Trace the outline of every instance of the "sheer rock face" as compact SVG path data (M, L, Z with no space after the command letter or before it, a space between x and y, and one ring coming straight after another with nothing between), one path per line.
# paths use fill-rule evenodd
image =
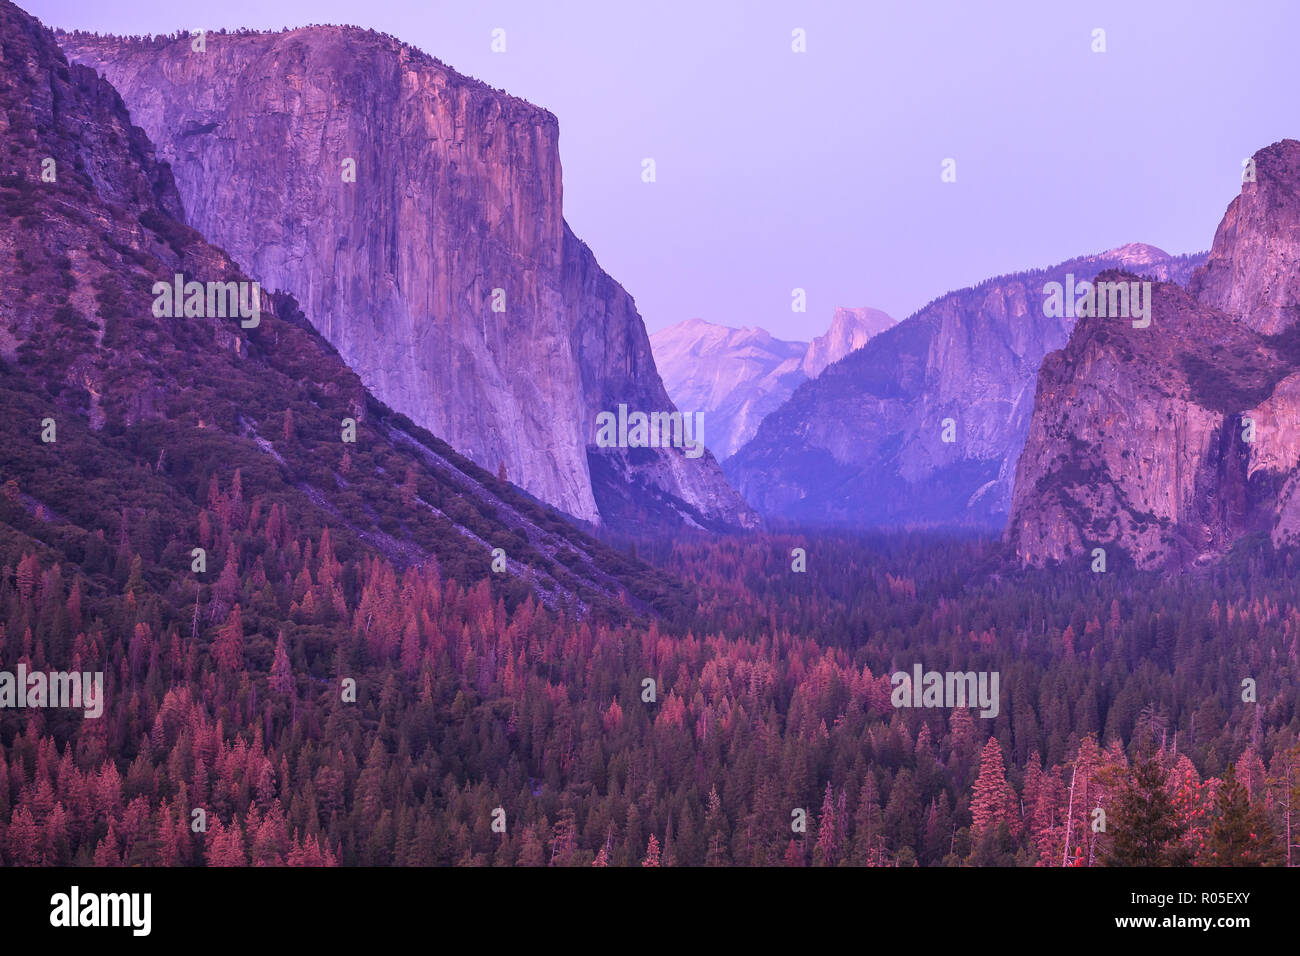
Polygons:
M1207 264L1193 277L1188 289L1203 303L1243 319L1250 327L1267 334L1281 333L1300 319L1300 141L1284 140L1257 152L1246 170L1240 194L1232 200L1217 231Z
M1065 344L1075 319L1044 314L1046 283L1091 279L1106 268L1125 267L1155 279L1184 282L1202 257L1171 257L1150 245L1132 244L1097 255L1078 258L1047 269L1004 276L940 297L909 318L884 331L798 389L783 406L766 417L753 440L723 465L730 479L761 513L821 524L1004 527L1011 503L1014 472L1030 423L1037 372L1044 356Z
M1015 494L1007 535L1024 563L1078 562L1087 567L1094 547L1104 547L1111 562L1119 549L1143 569L1176 567L1220 553L1251 531L1273 532L1279 540L1292 530L1276 521L1280 509L1292 512L1288 478L1300 456L1300 377L1296 373L1294 344L1261 335L1241 320L1203 306L1175 285L1153 286L1152 326L1141 330L1122 318L1080 319L1066 348L1047 357L1041 370L1030 433L1016 471Z
M1025 563L1088 562L1094 547L1124 552L1142 569L1171 568L1215 559L1246 534L1267 533L1278 546L1300 537L1300 328L1296 327L1296 296L1300 289L1300 143L1285 140L1254 155L1255 177L1229 205L1207 263L1194 274L1185 292L1171 286L1157 286L1151 327L1138 330L1122 319L1081 319L1066 347L1043 361L1028 440L1017 467L1014 503L1005 536Z
M666 595L651 570L614 552L374 399L286 293L263 290L257 323L202 308L181 318L156 315L156 282L168 285L179 272L200 283L254 283L230 256L183 222L183 205L170 172L111 84L85 65L69 64L50 31L7 0L0 0L0 362L0 439L9 507L0 523L5 541L27 540L86 582L98 579L95 541L114 540L129 548L160 595L174 585L194 595L190 552L210 523L220 537L242 528L271 547L327 534L356 561L382 556L398 568L422 564L467 586L490 579L508 603L531 592L543 605L580 616L642 614ZM361 438L351 447L339 441L341 418L355 417ZM508 548L507 568L499 577L489 569L494 547ZM58 441L33 447L34 435L47 419ZM263 574L261 556L243 577Z
M275 34L207 35L202 53L187 39L145 41L60 34L67 55L100 71L114 84L173 171L190 223L222 246L267 288L285 288L376 396L493 471L503 462L510 481L584 521L619 524L624 493L593 484L591 464L636 479L675 509L719 525L752 523L753 515L727 486L713 458L684 459L679 451L646 450L633 460L627 451L595 449L596 415L624 403L647 411L672 409L653 362L646 333L630 296L604 272L563 221L557 120L548 112L459 75L436 60L385 36L353 28L313 27Z

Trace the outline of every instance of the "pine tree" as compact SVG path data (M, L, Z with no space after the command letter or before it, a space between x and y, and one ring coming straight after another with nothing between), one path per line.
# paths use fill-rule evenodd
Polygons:
M96 848L94 856L94 867L99 868L118 867L122 865L117 846L117 837L115 831L114 824L110 821L107 833Z
M885 836L890 847L896 852L908 847L914 852L920 829L921 808L919 804L919 793L910 770L904 766L897 774L890 789L883 816Z
M1186 829L1186 823L1179 818L1165 784L1166 774L1158 759L1152 756L1136 763L1125 777L1117 798L1108 828L1113 837L1105 861L1110 866L1170 866L1187 862L1184 853L1178 845Z
M270 686L277 693L287 695L292 693L294 689L294 684L289 660L285 646L284 632L282 629L278 636L273 663L270 674Z
M660 848L656 836L652 833L649 838L645 857L640 864L644 867L658 867L661 865L660 860Z
M213 655L221 671L237 672L243 670L243 634L242 615L240 605L236 604L230 613L229 617L219 630L213 646Z
M952 837L952 821L947 793L941 790L937 800L932 798L926 817L922 862L929 864L939 864L950 852Z
M997 737L990 737L982 752L979 774L975 782L971 804L972 822L972 838L982 831L995 829L1000 824L1006 824L1011 835L1019 831L1019 818L1016 807L1016 794L1006 779L1004 760Z
M249 865L243 847L243 836L237 821L232 821L229 827L224 826L219 819L212 817L209 821L209 827L207 835L207 860L210 867L241 867Z
M566 807L561 810L552 830L551 852L549 860L549 864L553 866L567 866L572 863L575 849L576 815L574 810L570 807Z
M725 866L729 862L727 849L726 828L726 817L722 810L720 798L715 785L709 791L705 821L705 832L707 845L705 862L707 866Z
M834 794L832 784L827 782L822 808L817 823L817 837L813 854L814 866L834 866L837 861L838 846L837 841Z
M1261 803L1252 803L1247 789L1237 778L1235 764L1230 764L1222 780L1216 796L1214 818L1211 824L1208 845L1210 864L1217 866L1275 866L1284 859L1281 847L1275 837Z
M864 778L854 818L853 853L852 861L855 866L880 866L882 861L884 819L874 775L869 767L864 774Z
M1300 743L1285 750L1277 749L1270 765L1270 773L1267 784L1276 795L1275 802L1281 813L1283 831L1282 835L1285 848L1285 866L1294 866L1296 843L1300 833L1295 817L1296 808L1300 803ZM0 791L0 809L3 808L4 795ZM4 767L0 761L0 771Z

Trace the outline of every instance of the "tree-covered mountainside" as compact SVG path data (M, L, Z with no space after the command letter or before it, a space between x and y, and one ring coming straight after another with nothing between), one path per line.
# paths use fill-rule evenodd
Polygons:
M467 591L426 565L398 575L381 560L341 561L329 536L283 544L270 519L236 536L262 558L249 575L226 572L200 603L177 607L154 590L141 562L119 549L112 589L90 594L83 579L36 550L2 570L3 666L54 667L56 661L107 674L106 715L96 720L61 711L0 711L0 853L7 864L341 863L356 864L638 865L658 851L659 864L1102 865L1117 861L1259 864L1284 860L1300 785L1297 698L1300 621L1295 555L1274 554L1266 541L1201 579L1031 571L1006 578L990 541L748 539L677 545L659 558L710 594L693 628L579 623L526 601L511 613L483 583ZM1000 673L997 717L967 708L895 708L891 675L919 663L927 669ZM1154 774L1173 811L1167 820L1138 819L1131 809ZM805 547L808 571L791 571L791 550ZM192 831L194 809L205 811L207 832Z

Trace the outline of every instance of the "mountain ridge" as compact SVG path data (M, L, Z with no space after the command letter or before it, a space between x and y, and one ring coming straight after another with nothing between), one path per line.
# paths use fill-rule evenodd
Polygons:
M1045 316L1044 283L1091 277L1120 262L1184 282L1203 256L1171 256L1151 246L1132 243L1106 252L1076 257L1049 267L991 277L973 286L943 294L796 389L788 401L764 419L752 440L723 464L728 477L761 514L783 520L841 526L963 526L1002 530L1010 507L1014 470L1029 424L1037 370L1044 356L1065 344L1073 318Z

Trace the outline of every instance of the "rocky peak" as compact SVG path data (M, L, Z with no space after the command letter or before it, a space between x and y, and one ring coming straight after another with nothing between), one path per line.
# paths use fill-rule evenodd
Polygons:
M1103 263L1109 268L1138 273L1147 267L1167 262L1170 257L1165 251L1146 243L1135 242L1123 245L1092 256L1084 257L1085 261Z
M650 338L656 361L670 396L679 407L703 410L706 417L706 442L720 460L732 453L752 435L762 417L782 402L804 378L799 368L807 343L778 340L763 328L733 328L693 318L656 332Z
M1090 318L1078 321L1065 348L1048 356L1041 369L1029 435L1017 466L1014 498L1006 537L1025 563L1085 562L1095 548L1126 555L1140 568L1172 568L1215 559L1248 533L1268 534L1276 545L1296 542L1300 524L1300 325L1295 322L1300 281L1300 143L1288 140L1257 152L1240 193L1230 204L1217 231L1210 256L1183 290L1168 284L1155 285L1150 326L1139 329L1120 319Z
M856 308L836 307L831 325L827 332L813 339L802 362L802 370L808 378L816 378L826 367L866 344L873 336L895 325L895 320L885 312L867 307Z
M719 458L726 458L752 438L763 418L783 403L803 381L866 343L873 335L894 324L892 318L878 310L836 308L830 329L810 343L779 340L762 328L736 328L690 319L651 335L652 349L670 395L680 407L704 409L710 423L707 441Z
M1216 232L1208 261L1190 281L1189 288L1202 303L1239 317L1256 330L1271 335L1293 326L1300 317L1300 188L1300 142L1288 138L1256 152L1243 171L1242 191L1232 200Z

